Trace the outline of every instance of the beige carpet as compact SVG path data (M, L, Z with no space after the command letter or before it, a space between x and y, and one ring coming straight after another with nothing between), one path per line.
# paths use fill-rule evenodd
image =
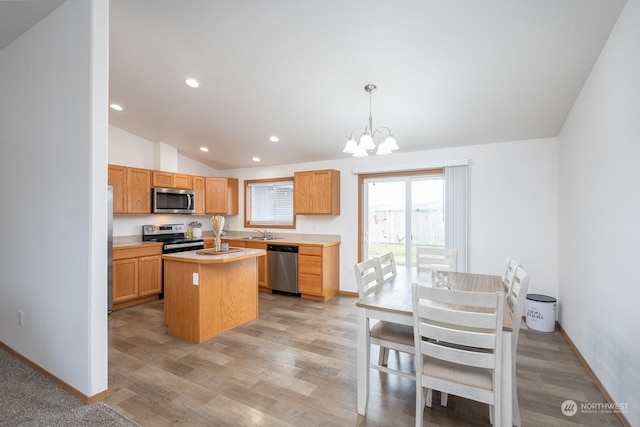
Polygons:
M62 426L66 427L83 426L101 426L128 427L137 425L100 402L90 405L85 404L63 389L4 350L0 347L0 426L4 427L31 426Z

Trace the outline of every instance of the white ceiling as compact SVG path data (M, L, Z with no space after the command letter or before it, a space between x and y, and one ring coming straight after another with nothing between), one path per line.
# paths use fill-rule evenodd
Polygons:
M615 23L626 0L400 0L396 1L334 0L244 0L240 1L186 0L110 0L110 102L122 104L124 112L110 111L109 123L153 142L161 141L177 148L181 154L220 170L225 169L346 158L341 151L352 130L367 125L369 101L364 85L374 83L379 87L373 96L373 125L391 127L403 152L453 146L556 136ZM203 86L192 90L182 82L187 77L196 77ZM5 2L0 2L0 38L4 34ZM280 143L268 142L271 135L280 136ZM209 153L199 151L200 146L209 146ZM252 161L253 155L263 159L259 164Z

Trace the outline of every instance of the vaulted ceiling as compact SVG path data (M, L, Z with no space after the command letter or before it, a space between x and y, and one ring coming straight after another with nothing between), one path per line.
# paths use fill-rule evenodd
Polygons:
M368 124L369 98L363 87L372 82L379 88L373 94L373 127L387 126L393 131L402 152L444 147L556 136L625 4L625 0L482 0L314 1L110 0L110 102L122 105L123 111L110 111L109 123L148 140L173 145L180 153L217 169L224 169L345 158L342 149L352 130ZM55 6L61 1L0 2L0 42L5 42L5 18L21 7L4 3L44 3ZM196 90L185 85L184 78L195 78L202 84ZM281 139L276 144L268 140L273 134Z

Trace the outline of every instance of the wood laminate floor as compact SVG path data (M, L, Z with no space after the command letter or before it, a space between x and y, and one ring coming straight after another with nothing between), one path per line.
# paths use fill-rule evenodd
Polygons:
M414 426L415 400L415 383L411 380L371 370L370 396L367 417L358 416L356 409L356 310L354 297L339 296L325 303L260 292L259 315L257 319L199 345L169 336L163 321L163 300L114 312L109 317L109 396L104 403L142 426L393 426ZM587 413L580 411L572 417L563 416L560 408L563 401L570 399L580 403L605 403L604 399L560 332L546 333L523 329L520 334L517 361L518 392L523 426L620 426L618 419L611 413ZM450 395L447 407L440 407L438 393L434 393L434 407L425 409L425 425L460 426L489 425L488 406ZM412 369L412 357L391 352L389 363ZM375 349L371 357L378 357Z

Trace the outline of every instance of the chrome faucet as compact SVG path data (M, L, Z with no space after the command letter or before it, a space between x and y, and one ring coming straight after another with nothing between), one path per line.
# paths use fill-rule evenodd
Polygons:
M267 230L262 231L257 229L255 229L253 230L261 234L262 238L266 240L271 239L274 237L273 233Z

